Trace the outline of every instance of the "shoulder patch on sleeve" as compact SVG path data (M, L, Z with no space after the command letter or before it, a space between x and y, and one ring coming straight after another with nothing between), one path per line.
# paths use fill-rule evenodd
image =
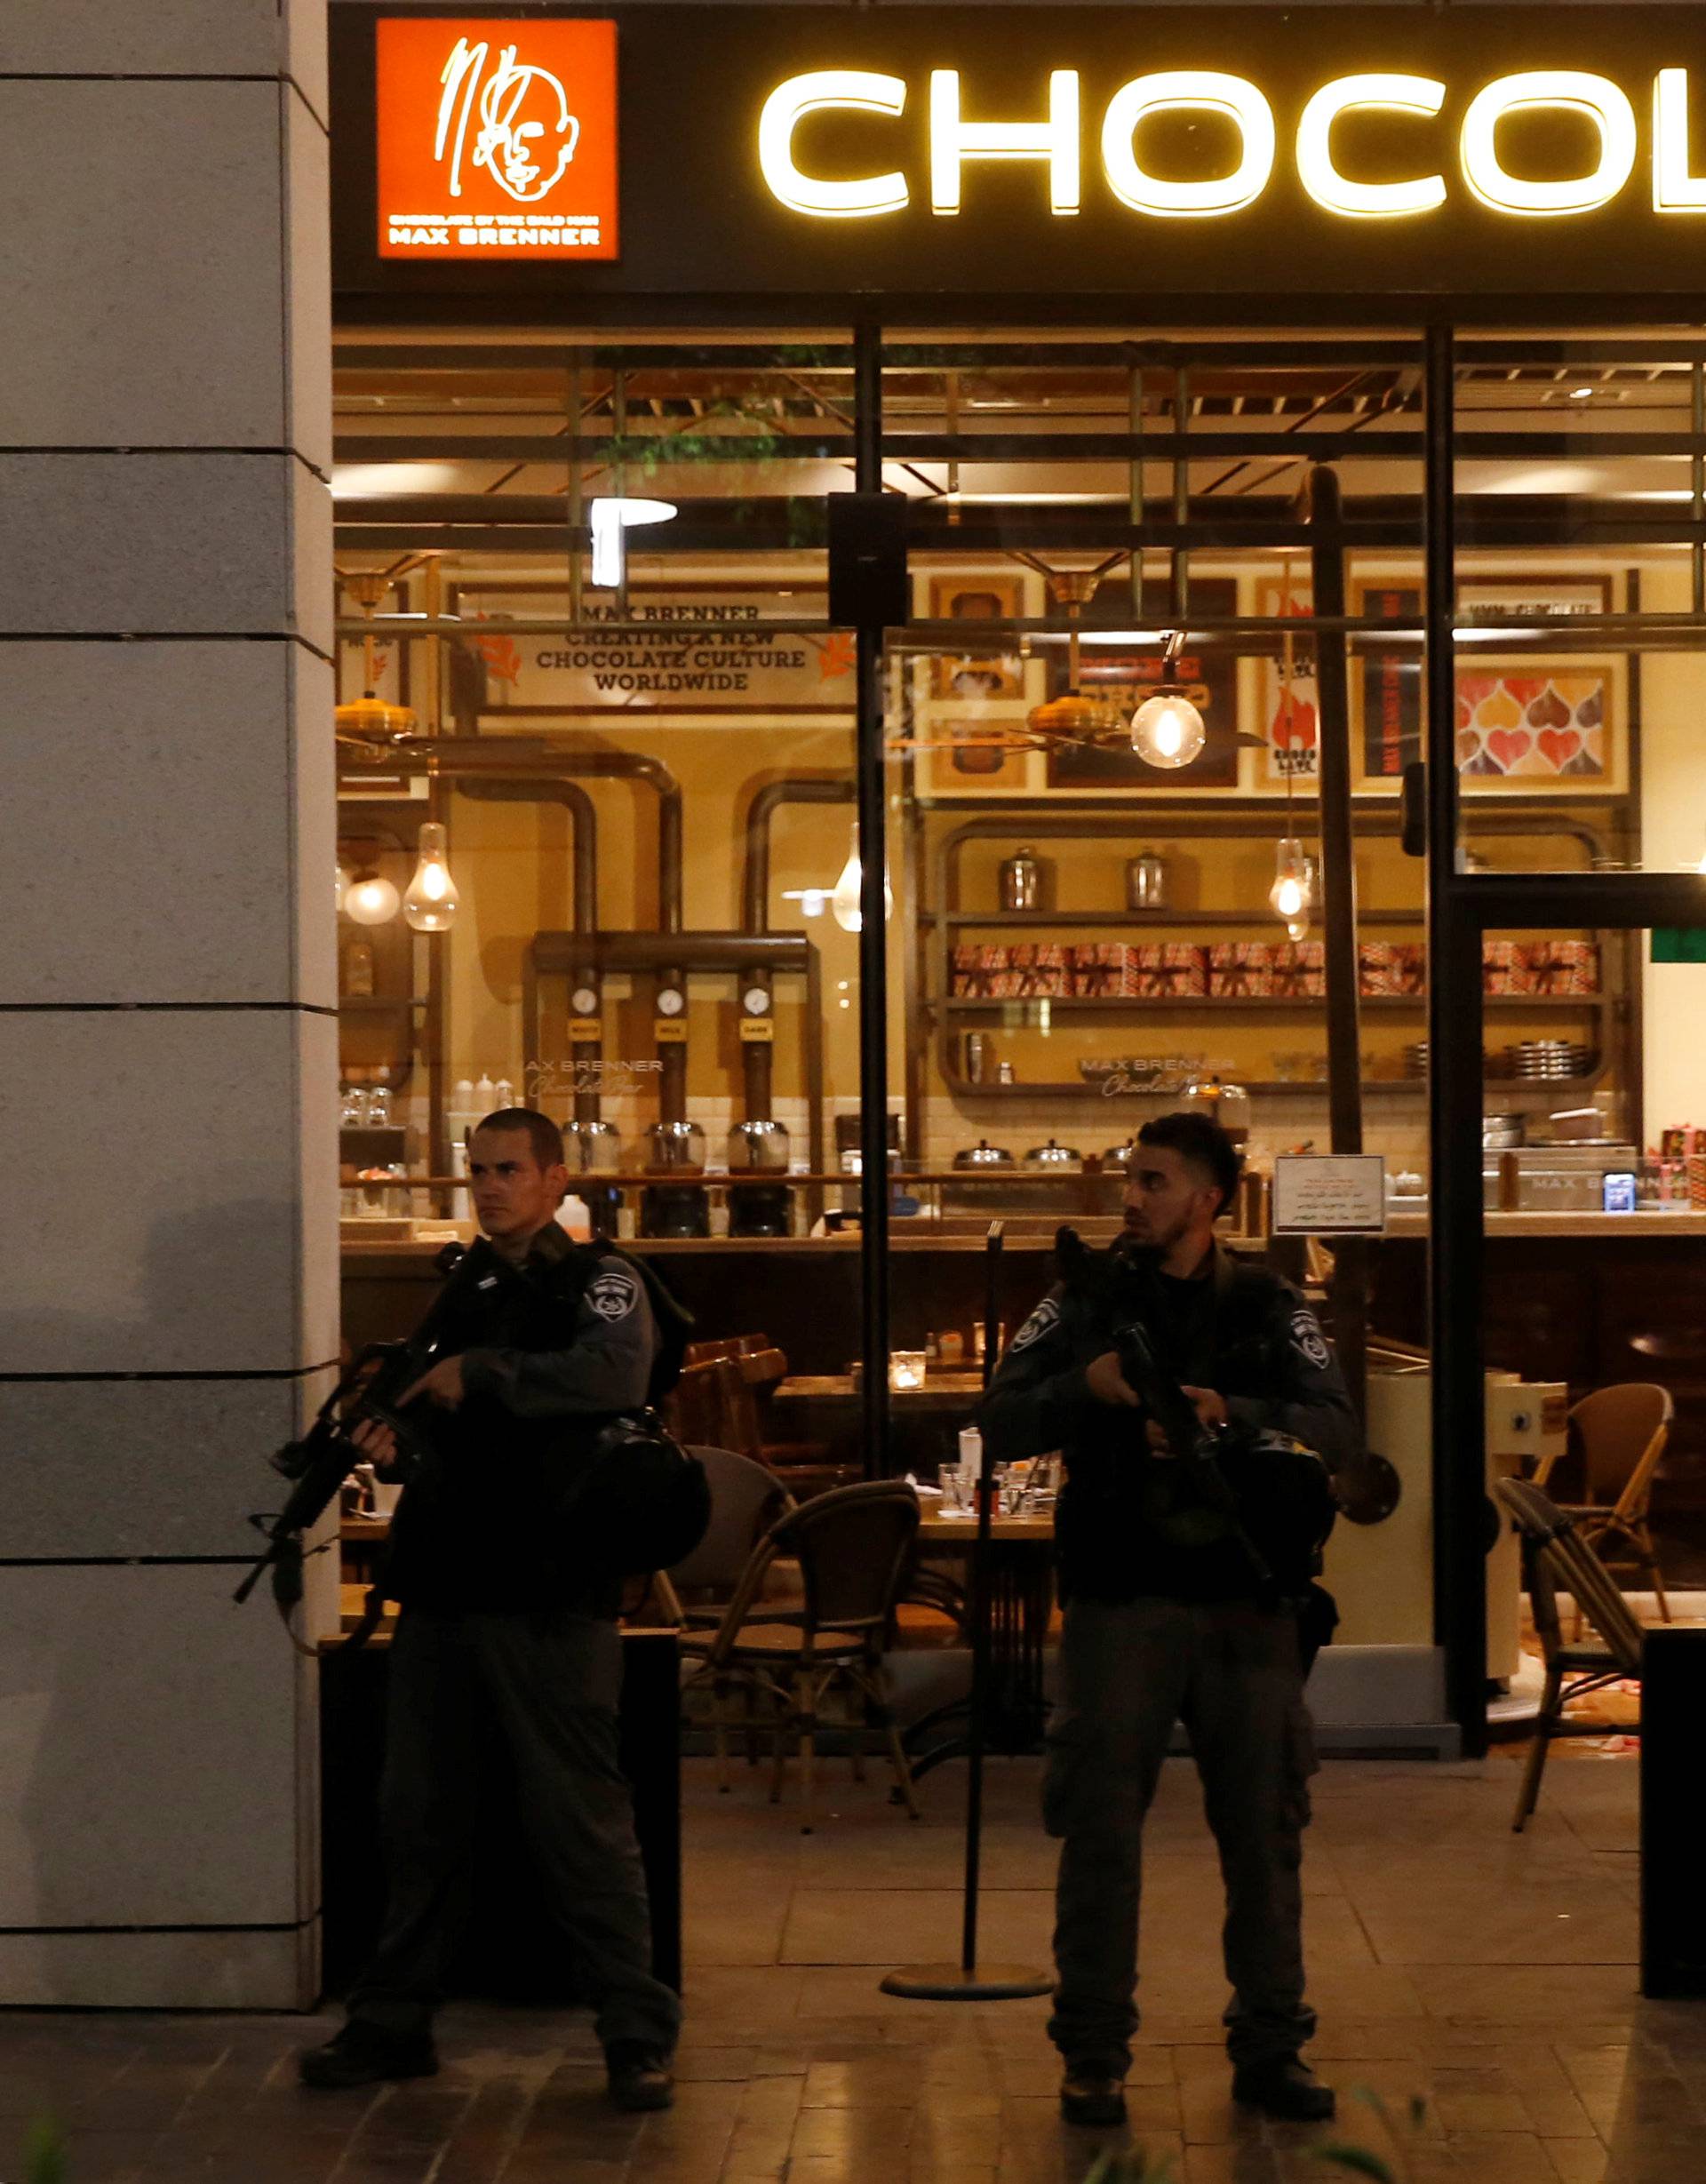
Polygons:
M1009 1346L1009 1354L1017 1352L1030 1346L1041 1338L1060 1321L1061 1311L1058 1301L1051 1296L1043 1299L1019 1328Z
M1293 1313L1289 1325L1294 1346L1307 1362L1318 1370L1327 1369L1330 1362L1330 1353L1319 1324L1308 1309L1299 1309Z
M607 1323L618 1323L629 1317L637 1307L640 1292L637 1278L627 1268L617 1267L602 1271L594 1276L586 1293L586 1301L590 1310Z

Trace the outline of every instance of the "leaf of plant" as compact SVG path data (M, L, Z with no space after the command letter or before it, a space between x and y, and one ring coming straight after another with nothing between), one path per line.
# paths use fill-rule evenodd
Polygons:
M1376 2180L1376 2184L1399 2184L1395 2173L1383 2157L1367 2148L1351 2144L1318 2147L1315 2156L1325 2164L1339 2167L1354 2174Z
M64 2135L56 2123L44 2118L32 2124L26 2141L24 2175L25 2184L67 2184L68 2174Z

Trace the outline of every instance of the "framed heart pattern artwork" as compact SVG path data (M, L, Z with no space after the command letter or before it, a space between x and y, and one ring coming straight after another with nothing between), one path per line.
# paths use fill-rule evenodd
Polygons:
M1551 784L1562 787L1601 787L1611 780L1613 664L1571 658L1551 666L1478 664L1456 675L1455 746L1459 772L1467 785L1489 785L1506 781L1529 787Z

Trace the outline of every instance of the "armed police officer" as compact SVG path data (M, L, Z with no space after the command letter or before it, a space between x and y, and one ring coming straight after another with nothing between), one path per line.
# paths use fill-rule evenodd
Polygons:
M1124 1233L1111 1253L1090 1255L1062 1231L1066 1275L1019 1329L991 1383L980 1420L996 1461L1063 1450L1066 1474L1056 1516L1063 1623L1060 1704L1050 1730L1043 1812L1061 1845L1055 1941L1057 1982L1049 2032L1064 2059L1063 2113L1076 2124L1118 2123L1135 2029L1142 1827L1177 1718L1187 1726L1225 1883L1224 1965L1233 1993L1225 2018L1235 2098L1281 2116L1318 2119L1333 2114L1334 2096L1300 2060L1316 2020L1304 2003L1300 1865L1314 1753L1304 1698L1298 1605L1332 1511L1322 1469L1296 1443L1334 1466L1358 1447L1357 1417L1319 1327L1296 1291L1266 1269L1237 1264L1212 1232L1236 1188L1241 1159L1223 1129L1204 1114L1178 1112L1144 1125L1128 1161ZM1122 1317L1142 1318L1152 1350L1229 1462L1185 1463L1123 1375L1114 1336ZM1201 1494L1197 1475L1209 1471L1224 1495L1233 1448L1242 1452L1237 1471L1265 1492L1268 1535L1284 1539L1294 1479L1306 1541L1285 1585L1234 1505Z
M397 1510L385 1588L401 1607L391 1650L379 1830L388 1894L378 1950L351 1995L347 2024L332 2040L299 2059L306 2084L341 2088L436 2071L431 2026L469 1904L479 1721L494 1721L507 1742L551 1917L569 1938L594 2001L612 2100L627 2109L667 2108L680 2004L651 1972L649 1910L627 1785L618 1764L620 1578L570 1553L552 1518L557 1468L606 1423L648 1403L670 1303L636 1263L574 1244L554 1219L568 1183L560 1131L540 1113L511 1108L488 1115L471 1136L468 1174L482 1238L458 1272L467 1305L433 1368L401 1399L431 1404L430 1456L407 1485ZM398 1455L390 1428L367 1420L352 1435L382 1468Z

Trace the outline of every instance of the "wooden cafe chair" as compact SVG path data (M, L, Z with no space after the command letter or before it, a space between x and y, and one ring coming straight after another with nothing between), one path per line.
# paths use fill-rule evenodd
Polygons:
M1582 1536L1579 1521L1556 1505L1532 1482L1503 1478L1494 1488L1523 1538L1532 1614L1545 1660L1545 1683L1535 1728L1519 1790L1512 1829L1520 1832L1535 1808L1550 1743L1557 1736L1607 1734L1606 1723L1567 1718L1567 1709L1579 1699L1614 1683L1639 1680L1642 1670L1642 1630L1611 1576ZM1564 1641L1557 1599L1560 1590L1567 1590L1597 1636L1588 1643Z
M832 1686L840 1685L857 1703L858 1718L848 1721L855 1779L863 1779L863 1736L867 1726L883 1733L902 1800L912 1818L919 1818L908 1764L890 1702L885 1662L898 1595L915 1542L920 1512L916 1494L903 1481L881 1479L831 1490L802 1502L777 1522L755 1548L716 1631L684 1637L683 1652L698 1664L683 1692L705 1686L712 1692L720 1789L727 1789L727 1726L722 1701L738 1685L768 1707L774 1744L771 1802L780 1800L788 1738L797 1742L804 1805L801 1831L810 1833L814 1820L814 1761L822 1701ZM766 1609L761 1597L769 1569L783 1555L798 1561L804 1600L797 1621L779 1621Z
M1643 1570L1650 1579L1662 1621L1671 1619L1649 1520L1654 1478L1667 1445L1675 1415L1670 1391L1657 1383L1622 1383L1593 1391L1574 1406L1568 1415L1582 1455L1585 1500L1557 1506L1575 1523L1577 1536L1594 1549L1607 1569ZM1535 1474L1534 1483L1544 1489L1556 1460L1543 1457Z

